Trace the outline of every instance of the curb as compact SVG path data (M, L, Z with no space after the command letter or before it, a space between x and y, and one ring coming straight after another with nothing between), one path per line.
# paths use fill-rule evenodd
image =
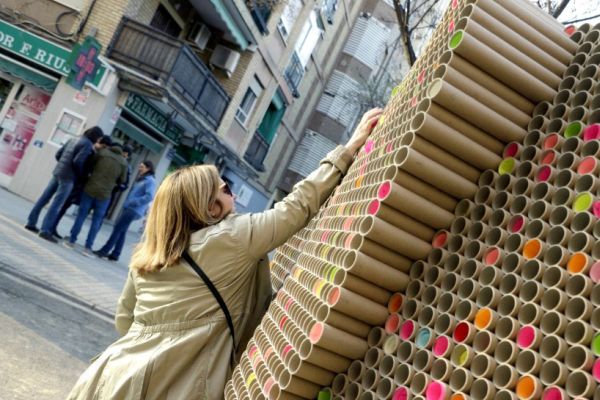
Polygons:
M81 307L103 319L107 319L114 322L115 315L99 308L94 304L77 297L55 286L50 285L29 275L25 274L6 264L0 261L0 272L7 274L33 285L39 288L52 293L62 298L67 301L75 304Z

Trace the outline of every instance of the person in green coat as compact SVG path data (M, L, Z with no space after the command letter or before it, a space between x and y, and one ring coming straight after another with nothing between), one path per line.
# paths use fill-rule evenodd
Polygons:
M122 154L121 147L116 145L101 149L93 156L92 163L92 171L84 186L76 219L72 227L68 241L63 242L66 247L73 248L77 240L78 235L89 212L93 209L93 215L91 224L85 244L84 255L93 256L92 247L96 236L100 228L108 206L110 202L110 197L115 186L125 182L127 178L127 162Z
M196 399L222 399L225 386L234 366L230 360L234 347L242 351L272 299L267 253L281 245L309 222L332 192L348 169L356 152L362 147L381 114L381 109L374 109L365 114L348 143L333 150L322 160L319 168L295 186L290 194L271 209L260 213L235 214L234 198L214 166L188 166L174 172L160 184L150 210L142 241L135 250L122 294L118 302L115 324L122 337L100 354L81 376L67 399L158 399L165 400ZM185 259L184 254L201 267L221 295L231 316L236 338L235 347L223 311L212 292Z

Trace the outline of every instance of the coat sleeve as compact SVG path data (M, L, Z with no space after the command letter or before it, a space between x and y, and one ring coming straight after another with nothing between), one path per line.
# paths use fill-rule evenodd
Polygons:
M133 313L137 300L133 281L132 272L130 271L121 295L118 301L115 317L115 327L121 336L125 335L128 331L134 320L134 315Z
M77 177L84 177L86 174L86 163L89 157L91 157L93 153L93 146L86 146L82 145L77 150L73 158L72 165Z
M285 242L305 225L316 213L322 204L326 200L347 170L352 160L352 155L342 146L338 146L321 161L320 167L302 181L296 184L292 192L280 202L276 203L273 209L261 213L249 214L240 218L242 225L240 230L243 235L242 241L248 244L247 248L251 257L257 259L261 258L267 253Z

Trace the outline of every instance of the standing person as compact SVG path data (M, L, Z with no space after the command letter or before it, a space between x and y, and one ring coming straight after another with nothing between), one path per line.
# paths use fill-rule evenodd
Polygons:
M144 216L149 205L153 198L155 190L154 165L150 160L146 160L139 164L138 171L139 175L125 201L121 214L115 224L110 237L104 246L99 250L94 253L99 257L105 257L112 261L118 261L124 245L128 229L132 222L141 218Z
M92 247L96 236L99 231L109 203L111 194L114 186L125 181L127 172L127 163L122 155L120 146L113 146L109 148L100 149L94 157L92 167L92 172L85 185L82 193L77 216L70 233L70 237L68 241L63 242L66 247L73 248L85 220L90 211L93 210L93 215L91 225L87 237L83 254L87 256L93 255Z
M231 373L230 356L236 347L242 349L268 307L272 294L269 276L267 253L282 244L309 222L346 172L357 150L362 147L380 115L382 110L375 109L366 113L348 143L330 152L317 170L295 186L292 193L270 210L255 214L234 214L234 198L214 166L189 166L176 171L165 179L159 187L150 210L143 239L132 257L129 274L117 307L115 325L122 337L107 348L79 378L67 399L111 399L115 398L178 399L222 399L225 385ZM227 306L221 308L216 295L197 274L191 264L197 264L206 274Z
M110 201L104 218L107 218L110 210L113 205L117 199L117 194L124 191L128 188L130 180L131 174L131 167L129 164L129 158L132 151L130 146L125 145L121 147L123 157L125 158L128 163L127 166L127 173L126 182L116 185L112 191Z
M93 158L92 155L97 153L99 150L111 145L112 143L110 136L104 135L93 145L93 153L88 158L84 164L83 174L77 178L73 188L67 199L61 208L56 218L52 231L53 236L58 239L63 239L63 237L58 233L57 228L61 220L64 216L67 210L73 205L79 205L84 186L92 170L92 162Z
M53 171L53 176L46 188L35 204L30 213L25 228L33 232L39 232L39 237L54 243L58 242L53 236L54 225L60 210L73 188L76 180L81 178L85 173L85 164L88 158L93 152L93 146L103 135L103 130L96 126L85 131L79 140L70 140L58 150L55 157L58 162ZM42 208L54 197L47 211L42 223L41 232L37 227L37 223Z

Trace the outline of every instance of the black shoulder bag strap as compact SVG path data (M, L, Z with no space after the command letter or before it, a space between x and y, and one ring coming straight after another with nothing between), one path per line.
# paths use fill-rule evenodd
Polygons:
M226 304L219 292L207 275L203 271L199 266L192 258L186 250L182 255L182 256L200 277L206 285L210 290L220 306L222 310L225 315L232 339L233 343L233 351L231 357L232 363L235 363L235 355L237 352L234 327L230 313Z

